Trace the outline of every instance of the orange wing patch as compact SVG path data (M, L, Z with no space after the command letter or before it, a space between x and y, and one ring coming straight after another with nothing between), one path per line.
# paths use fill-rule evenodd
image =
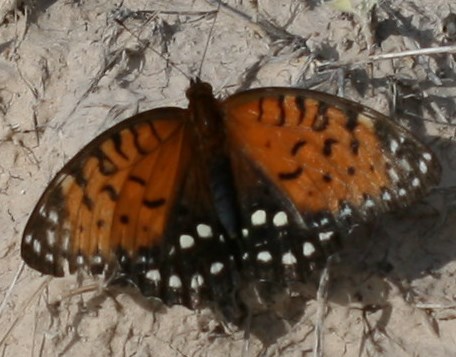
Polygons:
M249 156L277 186L281 188L303 214L330 211L334 214L338 213L345 202L353 206L361 206L367 198L377 198L381 196L384 188L392 187L393 183L388 173L390 163L376 132L376 119L355 110L344 110L335 105L313 97L311 92L292 90L282 88L278 90L270 89L247 92L230 97L224 104L228 130L233 147L238 146Z

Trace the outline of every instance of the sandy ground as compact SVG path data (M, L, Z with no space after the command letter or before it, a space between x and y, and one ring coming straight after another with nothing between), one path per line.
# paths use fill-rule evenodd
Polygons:
M427 199L400 213L379 218L371 231L347 242L347 249L337 264L331 266L326 301L315 297L318 278L276 306L253 317L248 348L242 327L223 328L210 311L194 312L181 307L154 309L151 304L121 292L115 299L98 290L63 298L78 285L75 278L49 279L22 265L19 252L22 231L36 200L60 167L98 133L137 112L150 108L173 105L185 106L186 75L197 75L216 7L204 1L122 1L122 5L109 1L36 1L15 11L16 1L0 0L0 83L0 263L0 351L3 356L238 356L246 349L245 356L311 356L314 352L316 325L322 327L323 342L317 351L325 356L456 356L456 286L455 191L453 187L456 170L453 118L456 111L455 58L446 53L431 56L412 56L366 64L367 56L456 44L456 24L444 21L450 11L450 0L388 0L380 3L372 19L362 12L350 15L316 1L228 1L234 11L220 11L202 68L202 78L210 82L222 97L242 88L276 85L310 87L332 93L338 93L390 115L432 146L445 169L440 186L432 191ZM324 308L323 320L317 317L318 306ZM139 44L138 37L149 42L149 48ZM341 67L344 62L365 62ZM171 67L157 52L175 64ZM323 67L329 61L336 66Z

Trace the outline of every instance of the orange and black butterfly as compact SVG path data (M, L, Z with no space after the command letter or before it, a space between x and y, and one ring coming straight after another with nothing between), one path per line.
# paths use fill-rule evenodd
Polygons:
M212 302L222 306L232 304L232 298L242 281L266 280L281 283L304 281L309 273L323 264L325 260L340 245L340 238L353 222L365 221L382 212L406 206L424 195L431 185L439 181L441 167L431 151L408 132L383 115L351 101L315 91L287 88L260 88L238 93L221 101L215 98L210 85L196 78L187 92L189 109L175 107L154 109L131 117L103 133L84 148L57 174L41 197L26 226L22 242L22 257L29 266L43 273L59 276L84 268L95 274L105 273L126 278L140 288L144 295L158 297L167 304L182 304L194 309L201 303Z

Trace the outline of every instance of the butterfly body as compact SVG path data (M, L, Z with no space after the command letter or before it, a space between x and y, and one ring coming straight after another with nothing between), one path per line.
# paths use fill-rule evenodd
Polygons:
M40 199L25 228L21 251L26 264L43 273L59 276L85 268L95 274L102 273L132 282L146 295L159 298L169 305L180 304L193 308L209 302L229 309L236 306L236 292L244 282L263 280L284 284L294 281L304 281L309 273L322 266L326 258L340 247L341 238L354 222L368 220L382 212L405 206L422 197L429 187L438 182L441 168L432 153L408 132L381 114L352 102L323 93L291 88L261 88L239 93L221 101L216 99L209 84L195 79L187 92L189 108L159 108L138 114L103 133L84 148L58 173Z
M200 170L205 172L205 181L210 199L214 204L214 209L227 235L234 239L240 236L241 230L238 214L238 203L236 199L236 192L230 159L229 148L227 140L223 113L219 101L214 97L211 86L197 78L191 84L187 94L189 101L188 115L192 129L195 144L198 148L197 152L198 158L196 161L201 165Z

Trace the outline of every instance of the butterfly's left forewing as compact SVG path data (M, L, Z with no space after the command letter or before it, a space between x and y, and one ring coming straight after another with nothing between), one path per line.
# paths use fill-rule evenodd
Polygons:
M369 215L404 206L421 197L430 186L438 182L440 175L440 166L431 151L405 130L383 115L360 105L331 95L311 91L285 88L263 88L233 95L224 102L227 131L233 147L241 151L291 200L298 211L305 217L327 212L338 219L351 215L367 219Z

